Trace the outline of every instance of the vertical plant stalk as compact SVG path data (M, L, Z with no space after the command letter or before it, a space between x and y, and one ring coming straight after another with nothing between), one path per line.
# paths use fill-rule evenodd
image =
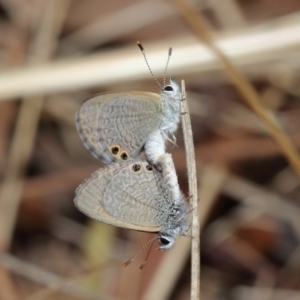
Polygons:
M198 199L197 184L196 167L194 147L193 140L193 136L190 117L189 111L186 99L185 84L183 79L181 85L182 94L181 101L181 118L184 140L188 174L188 180L190 200L192 208L192 215L191 230L192 234L191 257L191 300L196 300L200 299L200 223L198 209Z

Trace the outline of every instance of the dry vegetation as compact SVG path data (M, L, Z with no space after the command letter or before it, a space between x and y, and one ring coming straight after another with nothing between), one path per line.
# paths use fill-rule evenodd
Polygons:
M81 299L172 299L179 300L190 299L190 238L181 237L173 250L166 253L153 250L148 263L141 272L139 266L147 252L125 269L120 268L122 263L130 258L151 238L151 234L116 228L89 220L73 207L73 199L75 188L101 165L83 146L75 129L74 115L79 103L94 94L111 91L141 90L159 92L134 41L140 40L145 47L149 63L157 77L161 80L169 46L174 47L168 73L185 82L192 122L199 187L201 236L201 300L275 300L300 298L300 161L298 153L300 146L300 2L296 0L219 0L193 1L193 11L186 14L185 7L178 5L184 1L170 1L36 0L0 0L0 170L1 176L0 203L0 300ZM177 147L170 146L182 189L188 197L187 171L182 134L180 129L177 135ZM236 78L225 54L240 71ZM201 30L199 23L209 25Z

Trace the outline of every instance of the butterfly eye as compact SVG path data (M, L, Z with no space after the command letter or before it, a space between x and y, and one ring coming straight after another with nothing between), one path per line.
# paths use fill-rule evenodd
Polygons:
M146 169L149 171L152 171L153 169L150 165L146 165Z
M159 239L159 240L162 246L163 245L167 245L171 242L169 240L161 236Z
M175 90L171 87L173 86L166 86L165 88L164 86L164 91L170 91L171 92Z
M124 151L121 155L121 159L123 160L127 160L128 158L128 154L125 152Z
M114 147L111 148L111 151L113 155L117 155L119 151L119 147L114 146Z
M141 169L141 165L137 164L135 164L132 166L132 170L135 172L137 172Z

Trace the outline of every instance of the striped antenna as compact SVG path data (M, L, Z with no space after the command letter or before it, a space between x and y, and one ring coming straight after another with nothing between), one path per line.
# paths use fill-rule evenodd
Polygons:
M138 40L136 43L140 49L143 55L149 70L156 83L158 84L162 91L163 87L161 85L158 81L149 65L148 60L147 61L145 50L141 43ZM165 80L168 66L172 53L172 48L169 48L168 55L168 57L166 65L164 72L163 82L163 86L165 86Z
M163 83L165 87L165 80L168 66L172 53L172 48L169 48L168 55L168 57L166 65L164 72Z
M142 252L151 242L152 244L150 249L151 249L153 244L157 239L158 241L158 236L157 236L155 237L147 242L147 243L143 245L140 249L134 256L134 257L122 264L122 268L125 268L126 267L134 261ZM149 255L148 254L146 259L147 260Z

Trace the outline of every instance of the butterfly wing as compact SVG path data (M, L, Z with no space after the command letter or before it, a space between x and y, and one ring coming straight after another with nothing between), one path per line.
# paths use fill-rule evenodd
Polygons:
M159 205L162 201L162 197L160 189L161 174L153 168L149 167L147 161L137 160L122 164L114 163L107 167L96 172L76 190L76 196L74 200L76 207L82 212L88 216L102 222L116 226L142 231L155 232L162 230L161 221L162 217Z
M127 93L111 93L99 95L84 102L78 110L76 116L76 125L81 138L86 146L92 153L97 158L108 164L112 162L128 160L137 157L150 134L157 130L161 124L162 116L159 112L159 105L160 95L147 92L129 92Z

